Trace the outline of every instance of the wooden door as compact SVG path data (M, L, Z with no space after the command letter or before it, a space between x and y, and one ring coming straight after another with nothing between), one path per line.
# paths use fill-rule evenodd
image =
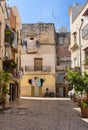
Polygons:
M37 71L42 71L42 58L35 58L34 61L34 70Z

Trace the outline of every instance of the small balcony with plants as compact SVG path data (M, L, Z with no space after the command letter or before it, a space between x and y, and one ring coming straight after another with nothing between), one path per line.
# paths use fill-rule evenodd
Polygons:
M6 72L8 72L12 74L12 78L17 78L18 74L17 76L17 63L13 60L4 60L3 63L3 70Z
M17 46L18 38L18 34L7 25L6 24L5 33L5 46L6 48L11 47L12 51L17 52Z

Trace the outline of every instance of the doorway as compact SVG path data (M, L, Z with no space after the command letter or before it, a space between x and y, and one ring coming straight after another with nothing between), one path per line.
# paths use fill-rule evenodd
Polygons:
M34 89L34 96L37 97L39 96L39 87L35 86Z

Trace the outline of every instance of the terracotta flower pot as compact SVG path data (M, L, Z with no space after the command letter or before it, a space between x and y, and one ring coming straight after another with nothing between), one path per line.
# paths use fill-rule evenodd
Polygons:
M88 118L88 107L84 107L86 108L81 108L81 114L83 118Z
M77 97L73 97L73 101L75 102L79 102L78 101Z

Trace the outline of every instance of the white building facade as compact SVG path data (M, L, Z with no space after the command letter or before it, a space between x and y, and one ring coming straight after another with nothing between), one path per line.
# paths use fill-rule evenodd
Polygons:
M73 6L69 7L70 24L71 36L70 36L71 38L71 43L70 47L71 53L71 67L73 68L77 67L80 68L81 72L84 72L85 68L84 66L84 62L86 57L86 51L88 47L88 30L87 32L88 28L88 17L87 19L88 15L88 2L87 2L83 5L79 5L77 4Z

